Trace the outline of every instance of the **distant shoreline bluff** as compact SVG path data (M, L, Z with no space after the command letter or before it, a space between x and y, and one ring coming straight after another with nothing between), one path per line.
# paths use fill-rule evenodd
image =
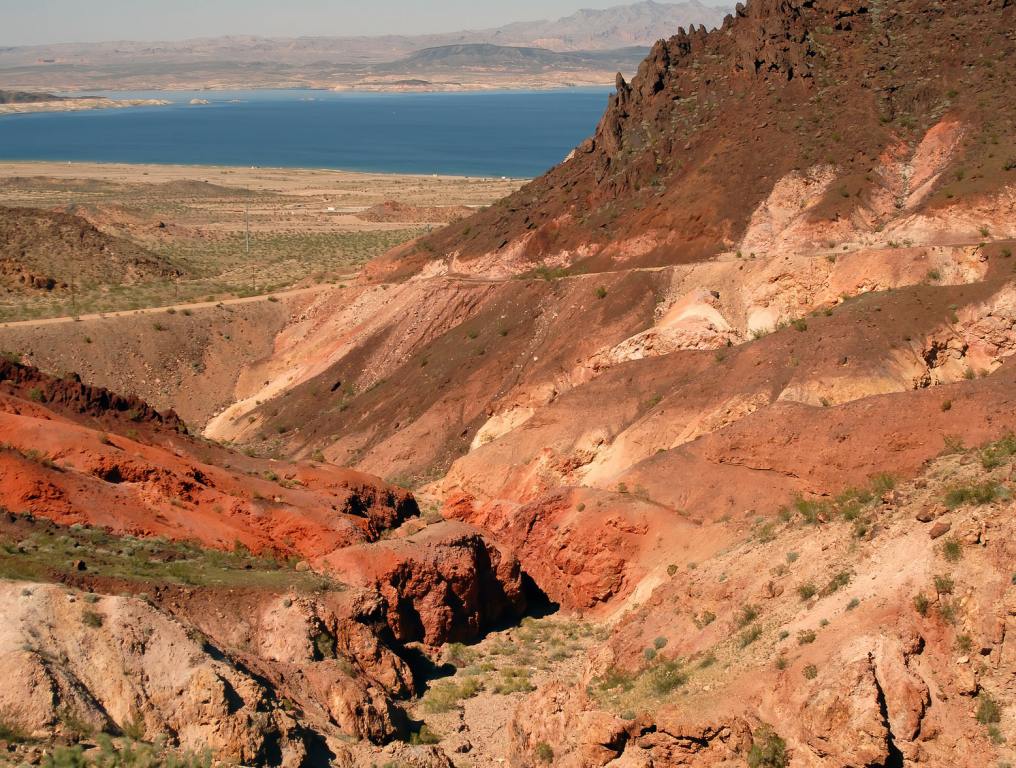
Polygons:
M174 102L163 99L112 99L96 97L77 98L72 97L55 100L20 103L0 104L0 116L14 114L22 114L46 112L66 112L87 111L105 109L120 109L140 107L167 106Z

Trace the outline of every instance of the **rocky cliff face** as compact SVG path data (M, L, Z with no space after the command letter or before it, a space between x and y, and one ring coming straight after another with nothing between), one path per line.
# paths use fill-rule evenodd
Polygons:
M882 194L877 170L880 158L898 146L913 146L945 114L966 124L969 138L998 136L1003 143L994 151L979 140L967 141L948 163L953 171L964 169L969 178L962 186L983 195L1006 183L1005 164L1014 151L1001 126L1012 126L1012 77L1005 72L1012 48L1013 7L1005 2L958 2L945 7L918 1L886 4L835 0L757 0L741 6L713 33L697 27L657 43L630 84L618 77L617 89L594 136L576 149L568 160L482 215L430 237L424 250L401 255L388 266L396 275L412 272L433 252L451 255L455 270L486 272L492 260L516 257L522 272L543 260L584 273L614 265L659 265L695 261L738 248L751 215L780 177L818 165L832 166L835 178L809 219L832 223ZM949 200L942 193L925 202L932 209ZM877 231L879 216L867 228Z

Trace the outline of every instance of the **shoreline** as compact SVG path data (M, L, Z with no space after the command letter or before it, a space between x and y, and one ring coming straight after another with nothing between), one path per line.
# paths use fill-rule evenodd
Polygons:
M344 180L368 182L372 179L403 179L413 181L437 181L489 183L528 183L532 177L514 177L485 175L409 173L393 171L366 171L313 167L216 165L147 162L137 163L90 161L37 160L7 160L0 157L0 178L29 176L68 179L93 178L117 181L157 184L180 180L195 181L200 175L218 175L217 182L245 180L253 189L259 186L253 183L281 176L322 177L340 178ZM275 189L263 185L263 189ZM211 179L202 180L213 183Z
M207 84L151 85L126 88L83 87L79 86L68 87L57 84L48 87L49 91L72 99L88 99L100 94L126 94L129 100L131 94L204 94L277 92L281 91L298 92L302 91L327 94L440 94L459 93L463 94L516 93L550 93L560 91L613 91L616 73L607 77L605 73L603 77L587 80L564 79L560 80L489 80L457 81L427 80L425 86L404 82L415 78L405 78L394 81L369 81L295 84L289 83L250 85L235 83Z
M72 97L56 100L0 104L0 117L7 115L105 110L126 109L144 107L167 106L173 103L163 99L112 99L94 96L77 98Z

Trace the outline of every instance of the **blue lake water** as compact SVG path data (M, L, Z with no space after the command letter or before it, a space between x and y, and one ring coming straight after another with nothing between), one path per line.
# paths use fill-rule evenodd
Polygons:
M366 171L516 177L536 176L562 160L571 149L592 133L606 105L609 90L585 88L543 92L361 94L302 91L110 93L112 98L160 98L174 101L170 106L0 116L0 160L46 160L329 168ZM208 99L210 105L190 105L192 98Z

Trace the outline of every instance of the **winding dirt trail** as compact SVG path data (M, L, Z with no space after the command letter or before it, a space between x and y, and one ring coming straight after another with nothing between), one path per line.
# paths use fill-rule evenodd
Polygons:
M0 324L0 328L39 327L90 320L143 315L163 314L170 310L179 311L252 303L316 293L335 287L330 284L324 284L245 297L168 305L154 307L77 315L14 321ZM340 280L349 281L358 277L358 272L350 275L340 276Z

